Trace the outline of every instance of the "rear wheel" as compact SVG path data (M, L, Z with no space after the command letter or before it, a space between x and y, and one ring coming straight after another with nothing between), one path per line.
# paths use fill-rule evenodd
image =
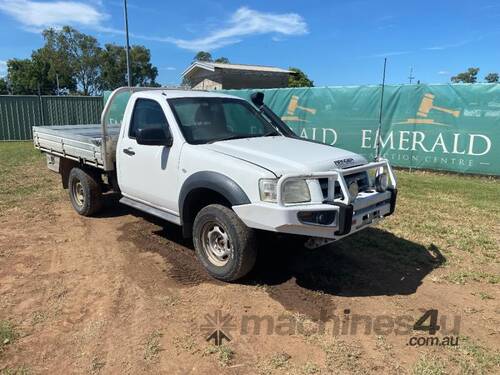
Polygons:
M75 167L70 172L68 182L68 187L70 199L73 207L80 215L86 216L90 216L100 211L102 207L102 193L100 185L92 175L86 171Z
M254 230L246 226L231 209L221 205L213 204L203 208L196 216L193 227L193 240L198 258L204 267L212 277L225 281L234 281L246 275L254 266L256 259L256 242Z

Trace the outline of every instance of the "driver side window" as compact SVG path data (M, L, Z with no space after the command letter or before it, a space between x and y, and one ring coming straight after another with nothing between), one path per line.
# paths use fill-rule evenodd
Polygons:
M156 128L162 128L167 134L169 131L169 126L162 108L158 102L148 99L138 99L135 103L128 134L130 138L135 139L139 129Z

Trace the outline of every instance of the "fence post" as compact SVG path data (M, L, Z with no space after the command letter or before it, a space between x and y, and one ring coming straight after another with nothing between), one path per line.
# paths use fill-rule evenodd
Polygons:
M41 126L45 126L46 125L44 119L43 108L42 95L41 97L40 83L38 83L38 92L39 114L40 118Z

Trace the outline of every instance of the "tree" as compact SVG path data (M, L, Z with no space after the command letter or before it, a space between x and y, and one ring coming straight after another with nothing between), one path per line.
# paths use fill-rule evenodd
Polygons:
M39 94L48 95L55 93L56 85L48 77L48 72L51 66L46 62L37 58L32 59L11 59L7 61L8 79L10 81L12 93L16 95L35 95Z
M228 58L224 57L220 57L214 60L215 63L220 63L229 64L230 62Z
M0 78L0 95L5 95L9 94L9 92L8 81L4 78Z
M55 31L51 29L44 31L44 37L46 40L46 48L52 47L54 55L61 56L60 61L66 61L72 72L78 88L83 95L92 95L100 92L99 79L100 72L99 61L101 50L97 39L89 35L84 34L69 26L65 26L59 31Z
M489 83L498 83L499 81L499 74L497 73L489 73L489 74L485 76L485 80Z
M460 73L455 76L451 77L451 81L454 83L476 83L477 81L477 76L480 69L476 67L471 67L465 72Z
M208 52L203 51L199 51L195 56L193 60L194 61L199 61L212 62L213 60L212 55Z
M31 59L12 59L7 62L10 90L15 94L40 94L45 95L78 92L84 95L92 95L99 94L104 88L108 90L127 85L125 48L108 43L103 50L96 38L82 33L72 27L64 26L61 30L55 30L50 28L43 31L44 43L43 47L32 52ZM151 86L159 86L156 80L158 70L151 62L151 52L143 46L132 46L130 51L132 83L136 85Z
M156 87L161 86L156 82L156 78L158 75L158 69L150 63L151 57L150 50L143 46L139 45L133 45L130 51L131 65L131 72L133 85L146 86Z
M43 30L42 34L45 42L43 47L32 52L32 60L37 60L45 63L49 65L49 67L47 79L54 83L55 88L53 94L59 94L62 92L73 92L77 91L77 81L74 72L74 63L72 63L71 58L67 50L60 45L60 37L59 32L51 28ZM57 92L57 87L59 87L59 92Z
M101 86L103 90L112 90L118 87L127 85L126 72L126 56L124 47L113 44L106 44L101 54L100 59L101 73L100 80ZM158 69L150 63L151 55L149 50L143 46L135 46L130 49L132 85L151 86L160 86L156 81L158 73Z
M314 86L314 82L308 78L308 76L301 70L297 68L291 67L288 69L293 72L289 75L289 78L288 87L312 87Z

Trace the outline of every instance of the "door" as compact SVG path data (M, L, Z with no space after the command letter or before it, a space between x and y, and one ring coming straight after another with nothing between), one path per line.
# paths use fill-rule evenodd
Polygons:
M123 195L141 202L174 214L178 214L178 203L176 198L177 176L177 169L180 147L180 143L174 139L173 146L141 145L136 142L136 132L140 129L162 127L167 134L171 134L169 126L163 109L158 101L150 99L139 98L135 101L128 130L123 134L117 150L118 158L118 174L119 184Z

